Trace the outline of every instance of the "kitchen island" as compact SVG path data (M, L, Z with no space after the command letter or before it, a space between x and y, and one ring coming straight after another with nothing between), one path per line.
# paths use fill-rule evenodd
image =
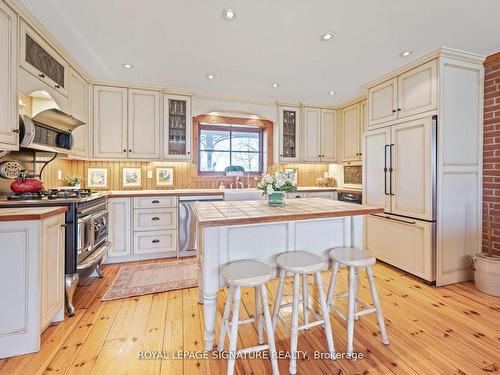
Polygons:
M283 208L269 207L266 200L250 201L229 201L197 202L193 205L198 227L198 254L200 303L204 303L204 337L206 350L212 350L214 344L216 309L216 298L218 290L225 285L222 275L222 269L227 263L241 259L254 259L267 263L276 271L275 257L282 252L301 250L310 251L328 259L328 250L334 247L345 246L363 247L363 215L383 213L383 209L319 198L289 199Z

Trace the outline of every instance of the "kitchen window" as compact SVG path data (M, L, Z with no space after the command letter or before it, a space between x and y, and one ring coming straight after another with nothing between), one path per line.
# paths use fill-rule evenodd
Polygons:
M263 129L257 127L235 126L225 126L200 124L199 129L199 160L198 165L200 174L224 174L225 168L229 166L240 166L244 168L245 172L256 173L262 173L263 169Z

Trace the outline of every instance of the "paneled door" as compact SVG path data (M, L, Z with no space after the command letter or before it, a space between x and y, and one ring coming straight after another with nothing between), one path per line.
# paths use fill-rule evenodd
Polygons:
M72 133L74 141L74 144L71 150L71 154L77 156L88 157L88 149L89 128L88 121L89 104L88 96L89 98L88 85L84 78L79 74L75 70L71 69L69 75L69 113L76 118L86 123L85 124L75 129Z
M132 221L131 198L113 198L109 200L109 217L110 221L109 240L111 242L112 246L108 254L109 258L124 256L130 256L132 253L131 245Z
M398 76L398 118L401 118L437 109L437 70L438 72L437 60L433 60Z
M280 134L279 132L280 152L280 162L296 162L300 161L300 146L299 142L301 138L300 127L300 115L299 108L295 107L280 107L279 112Z
M321 111L321 162L337 162L337 144L338 140L337 121L337 110L323 109Z
M127 95L127 89L125 88L102 86L94 86L94 157L99 158L122 159L126 159L128 150L128 137L127 130L128 126Z
M178 95L170 95L164 95L164 119L165 123L164 128L165 140L164 144L165 154L163 158L175 160L192 160L192 126L191 103L191 97Z
M361 134L360 103L355 104L342 109L342 161L357 161L361 159Z
M397 78L393 78L373 87L368 90L368 98L369 108L368 113L369 117L368 122L368 129L383 122L393 120L397 118Z
M304 147L304 161L314 161L318 162L321 161L321 109L317 108L305 107L304 110L304 140L305 138Z
M157 91L148 90L128 89L128 158L135 159L144 159L151 160L160 158L160 93Z
M0 44L2 47L0 50L0 150L18 150L18 132L17 99L17 71L18 67L17 50L17 16L5 3L0 1Z
M391 213L428 220L433 220L433 172L433 122L431 116L420 119L399 124L391 127L391 143L390 148L393 172L390 191L391 197Z
M365 157L365 164L363 170L363 203L372 206L384 207L386 212L390 212L391 202L390 198L389 161L389 149L391 132L390 129L381 129L367 132L364 137Z

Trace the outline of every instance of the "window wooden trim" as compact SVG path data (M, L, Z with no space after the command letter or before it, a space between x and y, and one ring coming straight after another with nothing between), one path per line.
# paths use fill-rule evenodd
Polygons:
M233 126L248 126L262 128L262 145L263 149L262 158L262 167L264 172L270 169L273 163L273 122L269 120L232 117L224 116L204 115L200 115L193 117L193 162L196 166L198 176L205 178L213 177L219 179L226 174L223 172L203 172L199 170L199 134L200 126L203 127L202 124L214 124L214 129L218 124L222 128L227 128ZM249 176L260 176L262 172L250 172ZM244 127L237 130L243 130L244 132Z

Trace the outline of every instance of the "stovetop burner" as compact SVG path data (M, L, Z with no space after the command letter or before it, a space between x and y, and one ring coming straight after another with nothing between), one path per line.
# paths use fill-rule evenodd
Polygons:
M46 198L52 200L63 199L80 198L89 197L93 192L89 189L67 189L61 188L59 189L51 189L36 193L8 193L7 198L9 200L38 200Z

